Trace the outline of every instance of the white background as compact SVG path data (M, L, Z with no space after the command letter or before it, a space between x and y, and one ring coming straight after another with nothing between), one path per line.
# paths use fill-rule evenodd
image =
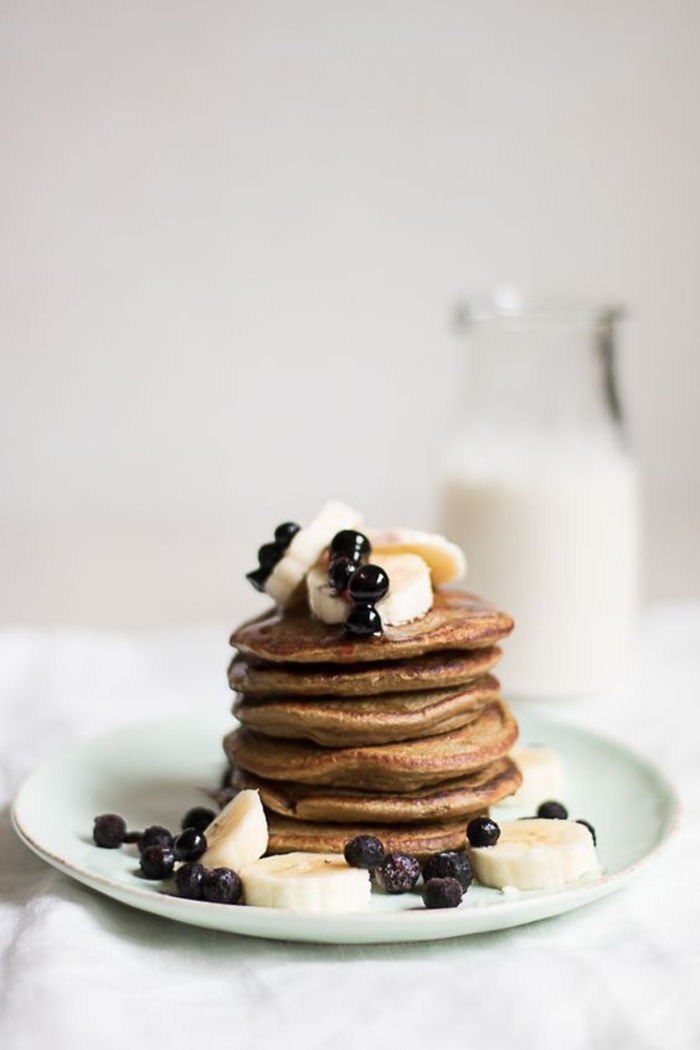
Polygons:
M121 2L15 0L2 5L1 337L2 620L139 627L231 616L244 592L241 576L272 524L289 517L302 519L330 494L358 503L374 521L430 523L435 513L436 464L455 408L454 382L462 349L449 330L449 309L456 295L500 280L567 289L627 302L633 316L624 340L624 390L646 487L648 596L682 598L700 590L694 539L700 522L700 440L697 288L700 238L699 5L691 0L432 0Z

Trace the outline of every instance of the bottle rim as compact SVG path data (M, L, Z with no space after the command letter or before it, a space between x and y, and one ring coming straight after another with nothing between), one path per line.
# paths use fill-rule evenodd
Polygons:
M569 324L596 327L608 327L627 317L627 311L621 303L594 301L566 293L551 292L543 293L529 293L515 285L499 285L490 290L469 295L457 302L455 312L455 319L457 330L467 330L477 323L493 321Z

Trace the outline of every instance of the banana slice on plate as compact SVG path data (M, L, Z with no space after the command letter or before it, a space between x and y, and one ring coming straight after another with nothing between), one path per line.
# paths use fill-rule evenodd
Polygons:
M438 587L455 581L466 573L467 565L464 553L459 546L440 535L407 528L382 529L368 528L365 533L370 541L372 549L371 560L383 566L383 555L412 553L420 556L430 568L433 586Z
M544 801L551 799L560 799L566 796L565 786L564 764L559 754L550 748L541 745L518 746L510 752L510 757L518 767L522 775L522 784L514 794L500 801L499 806L515 806L534 810Z
M527 819L518 821L503 821L499 823L500 837L494 846L474 847L467 843L468 852L477 880L484 885L501 889L511 887L522 890L545 890L559 888L584 876L598 873L600 869L592 836L585 826L574 821L547 819Z
M369 871L350 867L341 854L293 853L266 857L248 866L240 872L243 885L244 901L248 905L320 912L343 912L361 910L369 905L371 890Z
M221 811L204 832L207 842L207 849L199 861L207 868L228 867L237 872L244 866L260 858L266 852L268 843L268 827L258 790L243 790L236 795Z
M300 529L294 536L281 559L275 566L264 585L265 592L281 606L287 606L292 601L309 571L318 560L337 532L346 529L354 529L361 523L362 517L359 512L338 501L329 501L308 525Z
M389 578L389 590L386 596L376 603L376 608L381 617L383 626L403 624L421 617L433 606L433 592L429 568L423 559L415 554L405 553L401 554L387 554L382 557L371 555L371 563L380 565L386 572ZM327 566L317 565L307 575L307 586L309 603L312 613L319 619L328 624L344 623L351 607L347 599L337 593L329 586Z

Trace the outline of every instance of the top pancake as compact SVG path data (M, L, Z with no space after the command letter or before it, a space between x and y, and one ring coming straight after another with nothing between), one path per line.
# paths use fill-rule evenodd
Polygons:
M507 614L496 610L477 597L460 591L435 591L433 608L421 619L399 626L388 626L381 635L359 639L348 636L342 625L328 625L313 617L306 608L283 611L275 609L245 623L233 633L230 643L246 655L272 662L315 664L320 663L354 664L403 659L441 650L475 649L492 646L512 631L513 621Z
M380 694L409 692L459 686L475 680L491 670L499 660L502 652L498 646L479 649L426 654L410 659L400 659L379 663L366 662L356 666L327 664L301 665L272 664L257 666L236 655L229 666L228 675L231 688L247 696L320 697L332 696L365 697Z

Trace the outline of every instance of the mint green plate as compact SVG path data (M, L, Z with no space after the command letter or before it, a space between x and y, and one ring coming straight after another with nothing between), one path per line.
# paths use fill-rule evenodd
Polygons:
M25 781L14 803L13 818L17 833L35 853L67 875L130 906L185 923L244 935L284 940L336 943L406 942L447 938L521 925L572 910L620 888L660 851L677 822L678 805L672 787L649 762L607 738L518 711L522 743L543 743L559 751L565 762L568 786L565 800L572 816L591 820L597 831L602 875L555 891L532 891L513 894L472 885L458 910L427 911L417 893L394 897L375 893L368 911L343 914L323 914L189 901L174 897L161 885L138 877L135 848L107 850L94 847L91 836L93 816L105 812L121 813L132 829L158 823L175 829L187 808L208 802L203 789L218 782L223 766L220 738L231 727L230 717L197 714L121 730L74 746L37 770ZM510 807L502 816L511 819L520 813Z

